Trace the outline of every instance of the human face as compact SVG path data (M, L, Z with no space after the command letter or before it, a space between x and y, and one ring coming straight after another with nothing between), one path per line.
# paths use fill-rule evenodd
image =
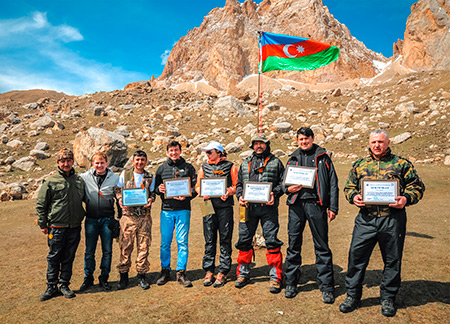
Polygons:
M215 162L220 158L220 154L216 151L218 150L213 149L205 152L207 156L209 161L211 162Z
M95 157L92 163L92 165L95 170L96 174L101 175L105 174L107 169L108 163L105 159L99 157Z
M299 146L302 150L308 150L312 148L314 140L314 137L312 136L308 137L304 135L300 134L298 134L297 137L297 142Z
M377 133L379 134L375 134L371 135L369 140L370 146L371 151L375 158L378 160L384 155L389 146L390 142L391 141L387 139L386 135L382 133Z
M267 146L267 144L261 141L254 141L253 145L253 149L257 154L261 154L266 150Z
M69 174L73 166L74 162L74 160L72 159L62 159L56 162L58 166L64 173Z
M143 156L134 156L133 160L133 164L134 170L136 173L143 173L144 171L144 169L147 164L147 158Z
M175 161L179 159L181 155L181 149L177 146L172 146L174 147L169 147L166 153L169 158L173 161Z

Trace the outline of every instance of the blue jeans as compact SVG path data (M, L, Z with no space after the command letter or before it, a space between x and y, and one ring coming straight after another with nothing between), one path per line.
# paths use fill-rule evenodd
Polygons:
M186 270L188 255L188 237L190 225L190 218L191 210L180 210L178 211L161 211L160 219L161 243L160 251L161 267L164 269L170 269L171 251L171 243L172 243L174 228L176 231L176 237L178 250L177 253L177 265L176 270Z
M85 263L84 270L86 277L93 276L95 269L95 254L98 238L100 235L102 250L102 257L100 267L101 271L100 278L104 281L108 280L111 268L112 254L112 235L110 230L108 227L110 219L106 217L101 219L89 218L85 218L85 242L86 246L85 253Z

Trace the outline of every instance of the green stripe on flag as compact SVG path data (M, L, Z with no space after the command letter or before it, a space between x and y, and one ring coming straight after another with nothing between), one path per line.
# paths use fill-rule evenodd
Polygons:
M319 68L328 64L336 60L339 56L339 48L332 46L331 47L323 51L313 54L301 57L291 58L283 58L272 56L267 58L263 63L262 72L265 72L275 70L297 70L301 71L308 70L313 70Z

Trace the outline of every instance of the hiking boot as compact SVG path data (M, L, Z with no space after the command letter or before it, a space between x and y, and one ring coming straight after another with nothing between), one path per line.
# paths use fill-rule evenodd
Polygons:
M94 282L94 278L91 276L85 276L84 280L82 284L79 289L80 293L81 292L86 290L92 286Z
M239 276L235 282L235 287L240 289L241 288L245 287L249 282L251 280L247 277L241 276L240 277Z
M326 291L322 292L322 299L324 303L329 304L333 304L335 300L335 299L334 295L332 291Z
M285 297L288 298L294 298L297 294L297 287L293 285L287 285L285 289Z
M222 273L219 272L217 276L213 286L216 288L224 286L227 281L227 277Z
M120 273L120 280L118 286L118 290L122 290L127 288L129 281L128 272L124 272L126 273Z
M40 300L43 301L49 300L50 299L54 297L58 294L58 290L56 285L50 284L49 285L48 283L47 288L43 295L40 296Z
M281 283L278 282L274 280L270 280L270 293L277 294L281 292Z
M193 286L191 282L186 276L186 274L184 270L181 270L177 271L177 280L179 284L187 288L187 287L191 287Z
M206 275L205 275L203 284L205 287L210 286L213 284L214 280L214 276L213 272L209 271L207 271Z
M61 284L59 289L62 294L63 294L65 298L72 298L76 297L75 293L65 284Z
M381 314L387 317L391 317L395 316L396 312L395 303L394 305L394 300L390 299L382 299L381 302Z
M157 285L161 286L167 283L170 279L170 270L168 269L163 268L161 271L160 275L156 282Z
M99 279L99 284L104 290L108 290L108 291L112 289L111 285L108 282L106 278L106 280L101 278L102 277L97 278Z
M359 307L360 303L360 299L355 298L347 295L347 296L344 302L339 306L339 310L343 313L348 313L353 311Z
M150 284L147 282L146 275L145 273L138 273L137 277L138 285L139 285L141 289L146 290L150 288Z

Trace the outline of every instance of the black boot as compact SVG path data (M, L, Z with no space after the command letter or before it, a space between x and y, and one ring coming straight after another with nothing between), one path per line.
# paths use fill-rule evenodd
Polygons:
M138 273L137 277L138 283L139 286L144 290L146 290L150 288L150 286L146 279L146 277L145 273Z
M161 271L160 275L156 283L161 286L162 285L166 284L169 281L170 277L170 270L168 269L164 269L164 267Z
M44 294L40 296L40 300L43 301L49 300L50 299L54 297L58 294L58 290L57 285L52 284L48 284L47 289L44 293Z
M79 289L81 292L86 290L92 286L94 282L94 278L91 276L85 276L84 280L82 284Z
M128 272L124 272L126 273L120 273L120 281L118 285L118 289L121 290L126 289L128 285L129 281L128 274Z

